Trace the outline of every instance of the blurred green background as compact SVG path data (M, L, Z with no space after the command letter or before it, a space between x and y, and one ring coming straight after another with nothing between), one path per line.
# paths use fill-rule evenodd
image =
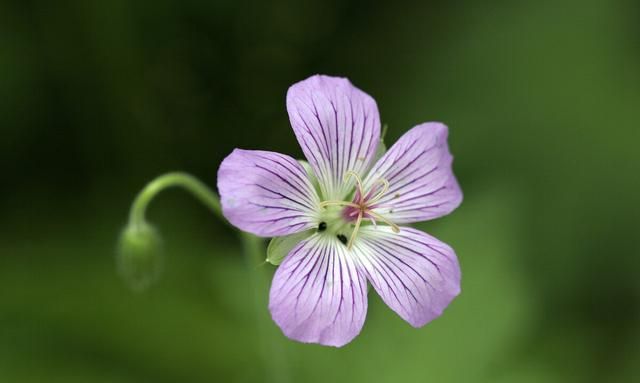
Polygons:
M0 168L2 175L0 234L0 382L630 382L640 377L640 224L640 2L633 0L363 2L334 0L314 3L289 0L266 2L199 0L9 1L0 1ZM115 241L126 220L131 200L147 181L168 170L188 170L213 187L218 164L235 147L273 150L302 157L286 115L284 96L289 85L317 72L347 77L377 100L383 121L389 124L388 144L418 122L438 120L448 123L455 170L466 196L462 206L447 218L418 225L456 248L463 270L462 293L439 319L418 331L402 321L371 290L368 318L361 335L341 350L289 342L269 318L266 301L272 267L244 257L237 236L183 191L169 191L153 203L148 216L164 235L166 252L165 273L157 285L144 293L132 293L116 276L114 257Z

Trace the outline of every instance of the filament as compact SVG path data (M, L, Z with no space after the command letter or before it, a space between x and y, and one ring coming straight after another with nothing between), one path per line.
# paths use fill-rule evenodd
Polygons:
M353 171L347 171L344 177L344 181L346 182L350 177L354 177L356 181L358 190L360 194L361 197L364 198L364 191L361 178L360 178L358 174Z
M360 227L361 222L363 218L363 212L364 211L360 210L353 230L348 243L347 248L350 250L357 235L357 233Z
M392 228L393 232L397 233L401 232L399 226L395 224L386 218L379 214L375 213L370 210L368 210L365 212L377 220L381 221L387 224Z
M377 181L383 185L382 190L381 190L370 200L368 202L369 205L373 204L380 200L389 189L389 183L386 179L382 178Z
M320 207L323 208L329 206L348 206L356 208L360 208L360 205L357 204L352 202L345 201L341 201L327 200L329 201L324 201L320 203Z

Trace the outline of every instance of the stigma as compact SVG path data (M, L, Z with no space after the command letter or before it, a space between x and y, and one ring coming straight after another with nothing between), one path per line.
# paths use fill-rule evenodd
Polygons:
M354 226L348 241L344 235L340 234L339 240L346 245L348 249L351 249L356 238L363 219L369 219L375 226L377 221L382 222L390 226L393 232L397 233L401 230L398 226L383 216L373 211L375 205L385 194L389 189L389 182L384 179L380 179L367 191L364 190L362 181L358 174L352 171L348 171L345 175L344 181L347 182L352 176L355 180L356 184L356 191L353 201L338 201L330 200L321 202L319 207L324 208L331 206L339 206L344 207L342 214L343 218L348 222L355 221Z

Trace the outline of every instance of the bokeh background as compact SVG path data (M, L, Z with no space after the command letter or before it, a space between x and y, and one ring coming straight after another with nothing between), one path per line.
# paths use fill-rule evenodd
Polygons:
M0 382L631 382L640 377L640 2L632 0L450 1L393 2L276 0L268 2L202 0L6 1L0 2L0 342ZM166 255L164 275L152 289L135 294L117 277L113 251L133 197L152 178L168 170L186 170L214 187L218 164L233 148L266 149L302 156L288 123L284 99L288 86L317 72L347 77L377 100L390 143L415 124L435 119L448 123L455 170L466 196L462 206L448 217L418 226L455 247L463 270L463 292L439 319L418 331L402 321L371 291L368 319L360 336L342 350L288 341L269 318L266 302L272 266L244 257L237 235L181 190L168 191L153 203L148 216L164 235Z

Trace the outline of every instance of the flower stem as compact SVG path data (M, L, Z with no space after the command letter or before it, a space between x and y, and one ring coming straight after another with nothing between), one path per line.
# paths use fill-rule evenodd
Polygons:
M160 241L155 236L155 231L146 221L145 216L146 210L151 201L163 190L173 187L181 187L192 194L220 219L226 224L230 224L223 215L218 195L196 178L184 172L171 172L160 176L148 183L136 197L132 205L129 218L129 223L121 239L121 249L126 261L144 260L155 255L145 253L154 252L160 247L156 245ZM268 324L269 319L265 292L268 287L268 280L263 272L255 266L264 262L265 256L264 244L261 239L249 233L239 232L239 236L247 265L250 285L252 286L253 300L258 321L258 333L261 339L261 352L263 357L264 367L274 381L283 382L289 382L285 359L281 348L281 344ZM140 270L135 268L131 274Z
M227 224L227 222L223 215L218 196L206 185L194 177L184 172L170 172L158 177L146 185L144 189L139 193L133 203L130 213L130 224L145 223L145 214L147 207L153 198L161 191L168 188L179 186L190 192L220 219Z
M270 317L267 310L267 295L265 292L269 286L269 282L266 274L259 268L254 265L265 264L262 239L251 234L247 233L241 233L241 238L251 277L249 281L253 295L255 313L258 323L258 333L260 337L260 353L265 356L263 358L264 367L268 377L267 381L282 383L287 383L291 381L288 371L282 341L277 335L272 326L268 325L270 321Z

